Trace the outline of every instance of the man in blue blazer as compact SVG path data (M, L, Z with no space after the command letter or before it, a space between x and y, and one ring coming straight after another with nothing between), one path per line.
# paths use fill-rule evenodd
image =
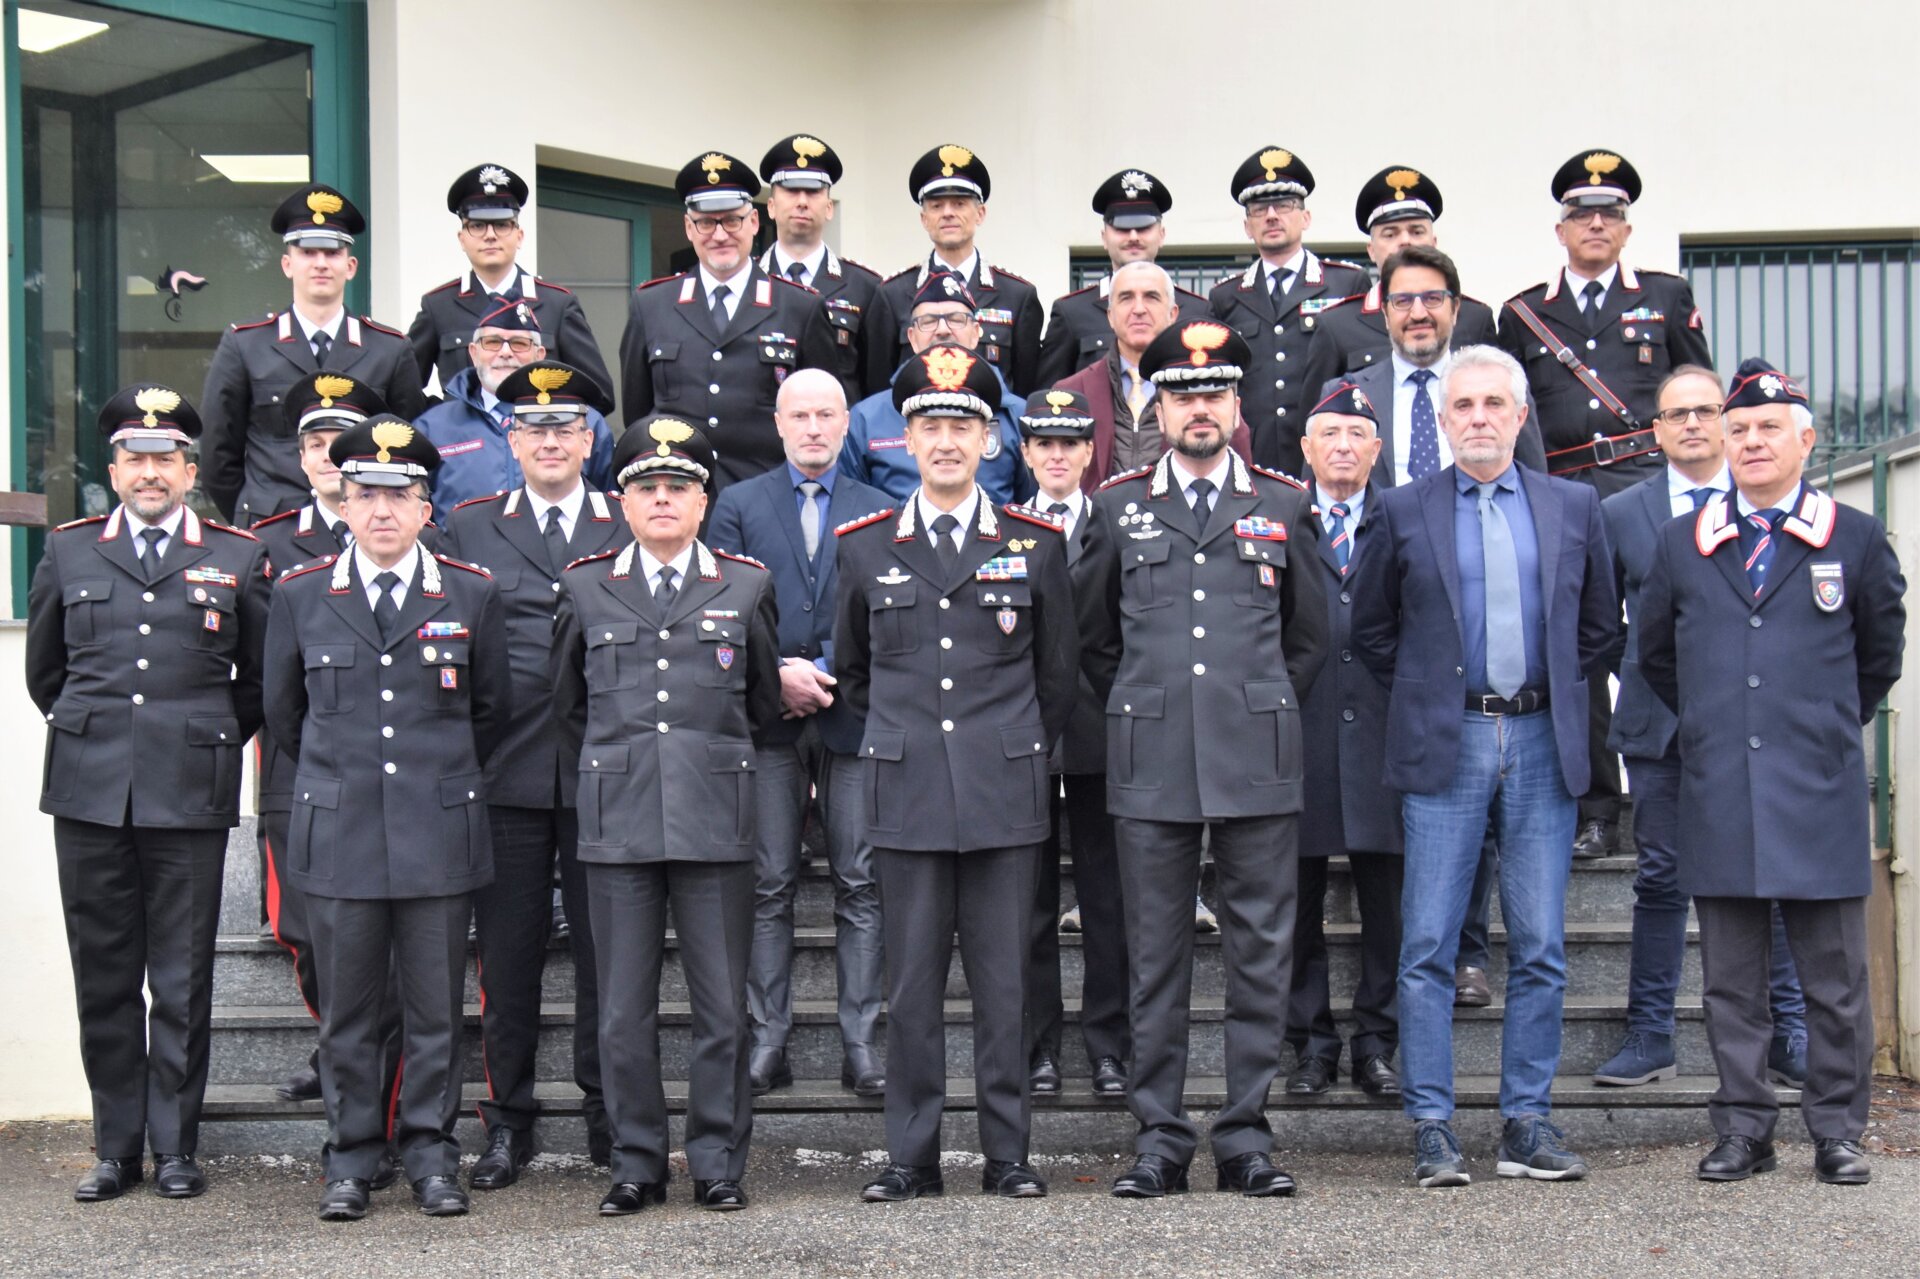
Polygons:
M1706 1020L1721 1083L1708 1107L1719 1142L1698 1167L1704 1180L1737 1180L1776 1166L1772 1135L1780 1104L1765 1075L1771 1026L1767 1006L1771 901L1778 901L1807 1003L1808 1058L1800 1113L1816 1144L1815 1173L1821 1182L1863 1184L1871 1172L1859 1146L1867 1120L1875 1037L1869 988L1866 899L1873 886L1863 727L1902 672L1905 582L1881 522L1809 488L1801 475L1815 435L1805 393L1761 359L1742 362L1722 412L1735 491L1664 527L1640 601L1639 663L1649 686L1678 715L1680 888L1693 894L1700 925Z
M863 821L862 766L857 754L864 724L833 692L833 621L836 584L835 527L890 505L887 494L835 470L849 422L844 389L824 370L800 370L787 378L777 396L774 419L785 449L785 465L722 490L707 531L709 544L765 563L772 576L777 604L783 717L758 743L755 923L748 986L753 1038L748 1083L756 1095L794 1082L786 1050L792 1022L790 977L802 832L811 786L818 794L835 894L837 986L844 1053L842 1084L863 1096L881 1096L886 1082L874 1042L882 995L882 941L879 897Z
M1403 1109L1415 1122L1415 1179L1423 1186L1466 1185L1469 1173L1453 1133L1452 1011L1457 944L1490 816L1496 823L1501 851L1499 881L1509 942L1501 1095L1505 1126L1496 1170L1504 1176L1557 1180L1584 1177L1587 1167L1549 1120L1551 1086L1560 1055L1565 984L1564 911L1577 804L1589 781L1587 718L1589 672L1601 676L1614 639L1617 605L1598 499L1590 489L1514 465L1513 446L1526 417L1524 372L1511 356L1479 345L1454 352L1438 405L1455 464L1381 495L1368 569L1356 584L1353 648L1389 688L1385 782L1404 796L1405 884L1399 982Z
M1732 487L1720 424L1722 389L1717 375L1702 366L1684 365L1666 377L1657 392L1653 429L1667 463L1657 474L1601 502L1627 622L1619 668L1620 691L1607 746L1625 757L1632 789L1637 860L1626 1035L1619 1051L1594 1074L1596 1084L1631 1086L1672 1078L1678 1072L1673 1044L1675 1000L1685 951L1689 898L1678 885L1677 839L1681 769L1674 716L1649 687L1636 658L1640 591L1654 560L1661 531L1673 518L1690 515ZM1773 1081L1797 1088L1804 1082L1806 1049L1805 1006L1779 915L1775 909L1770 1001L1774 1020L1768 1072Z

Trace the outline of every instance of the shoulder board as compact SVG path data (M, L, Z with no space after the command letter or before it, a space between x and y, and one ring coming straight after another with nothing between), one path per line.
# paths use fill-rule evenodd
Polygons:
M204 527L214 529L226 533L238 536L250 541L260 541L254 534L246 530L210 519L202 519L201 522Z
M1548 286L1548 281L1542 281L1526 288L1511 296L1504 305L1523 300L1531 302L1533 300L1532 295L1544 292Z
M1123 482L1146 476L1154 469L1153 464L1115 475L1111 477L1099 485L1097 491L1104 490Z
M649 280L636 286L637 290L645 290L667 282L676 281L680 279L684 273L674 273Z
M276 584L281 584L331 566L339 557L335 555L326 555L318 559L292 568L276 577Z
M789 287L793 287L807 294L817 295L819 291L810 285L801 284L781 275L769 274L764 277Z
M612 557L617 556L623 548L612 548L594 554L577 559L566 566L566 570L570 570L576 567Z
M1222 277L1211 286L1214 290L1227 285L1237 285L1246 272L1246 267L1231 271Z
M1255 464L1248 464L1251 470L1263 476L1282 481L1298 489L1305 491L1307 487L1304 482L1297 478L1280 471L1271 469Z
M395 328L386 325L373 319L372 317L363 315L361 319L362 324L377 331L397 337L406 337L403 332Z
M866 274L876 279L880 279L880 274L868 265L840 254L839 260L843 265L853 267Z
M1060 533L1064 528L1064 521L1057 516L1028 507L1010 504L1001 506L1002 513L1007 516L1046 528Z
M571 295L573 291L567 287L535 275L534 279L537 287L544 289L550 289L557 292Z
M253 523L250 528L257 530L266 526L297 516L301 508L298 507L264 518Z
M104 521L109 517L103 514L89 517L82 517L57 526L51 531L60 532Z
M230 326L231 331L237 332L266 326L274 323L278 317L276 312L270 312L262 319L243 323L237 322Z
M461 277L456 277L439 286L434 287L426 292L423 297L430 296L458 286L462 283Z
M438 562L447 566L464 570L487 579L492 580L490 571L476 564L454 559L435 553L433 557Z
M907 267L897 272L890 276L885 277L885 282L890 283L894 280L915 273L919 268L919 264L915 264Z
M715 549L713 553L716 557L735 561L747 564L763 570L767 569L766 565L760 561L749 556Z
M992 269L997 276L1003 275L1024 284L1032 284L1026 278L1003 267L996 263L992 263Z
M1642 267L1635 264L1632 269L1636 276L1653 276L1674 279L1684 278L1675 273L1651 268Z
M1344 268L1348 270L1370 275L1369 268L1353 262L1341 259L1326 258L1322 260L1323 266Z
M507 491L502 489L491 495L483 495L468 499L456 504L453 509L457 511L473 505L494 501L504 497Z
M1367 295L1367 290L1347 295L1332 302L1322 310L1321 315L1353 301L1364 299Z
M895 508L886 508L879 511L846 522L836 527L835 532L836 536L842 536L863 527L879 522L892 516L895 512Z
M1458 299L1463 303L1473 303L1484 306L1488 304L1475 297L1462 293Z
M1059 300L1076 297L1094 291L1098 288L1098 283L1088 285L1065 294Z

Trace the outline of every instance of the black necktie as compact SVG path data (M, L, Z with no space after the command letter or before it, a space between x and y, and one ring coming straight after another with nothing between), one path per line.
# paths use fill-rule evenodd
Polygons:
M1269 277L1270 295L1276 304L1285 296L1290 288L1291 282L1295 272L1282 268L1271 273Z
M789 279L797 284L806 285L806 268L803 262L797 260L789 264L786 273Z
M657 584L654 593L654 600L663 610L670 605L677 595L677 588L675 584L676 570L669 566L663 566L658 574Z
M393 628L398 618L399 606L395 594L400 584L398 575L389 570L376 575L374 582L377 593L373 608L373 615L384 641L391 639Z
M569 563L567 537L561 523L563 514L561 508L555 506L549 508L544 529L544 536L551 565L555 573L559 572Z
M1587 283L1582 292L1584 300L1582 309L1584 314L1591 315L1597 311L1604 293L1604 289L1600 281L1594 280Z
M328 355L332 344L332 338L326 330L315 330L311 340L316 364L316 368L323 369L327 366Z
M143 544L138 553L138 557L144 571L151 576L157 568L161 552L160 544L166 536L165 528L150 527L143 530L140 534Z
M932 520L931 529L935 550L944 574L950 575L957 563L959 554L953 535L959 523L951 513L943 513Z
M1191 503L1194 512L1203 526L1211 510L1211 499L1215 486L1211 480L1204 478L1194 480L1190 485Z
M1047 508L1048 512L1060 517L1063 534L1071 529L1072 522L1071 515L1071 509L1068 504L1062 501L1054 501Z
M711 313L717 325L723 325L727 322L728 316L725 307L725 301L731 292L730 286L723 284L717 286L712 293L710 301Z

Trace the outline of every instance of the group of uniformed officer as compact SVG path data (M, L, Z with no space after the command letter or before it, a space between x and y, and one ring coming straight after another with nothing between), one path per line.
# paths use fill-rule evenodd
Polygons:
M343 309L364 219L342 192L313 183L275 211L293 305L222 336L199 406L150 383L126 389L102 410L119 507L54 532L31 591L28 684L48 723L47 774L100 1158L75 1197L110 1199L141 1178L147 1148L163 1196L204 1190L196 1162L224 831L238 820L239 750L258 733L271 917L321 1029L315 1058L282 1091L326 1104L324 1218L354 1220L402 1169L429 1216L468 1211L456 1174L462 984L471 918L480 956L488 1138L472 1187L511 1186L532 1152L534 1051L550 882L563 883L576 971L575 1065L595 1160L612 1166L607 1216L662 1201L669 1172L657 1011L669 908L695 1013L686 1144L697 1204L740 1209L750 1126L765 998L754 942L756 742L839 698L860 723L861 835L881 886L889 1059L850 1037L847 1084L884 1092L889 1166L863 1193L878 1202L939 1193L946 973L956 935L971 984L984 1191L1018 1199L1047 1193L1028 1156L1029 1092L1059 1088L1033 1055L1057 999L1057 878L1039 872L1066 797L1088 947L1088 1045L1098 1093L1125 1096L1141 1127L1123 1198L1183 1192L1199 1134L1183 1108L1195 899L1204 847L1217 872L1227 981L1226 1096L1210 1132L1220 1190L1286 1196L1264 1111L1286 1039L1299 1051L1289 1092L1321 1091L1337 1063L1318 916L1328 853L1362 857L1367 999L1352 1068L1368 1093L1398 1094L1387 964L1397 945L1400 825L1378 776L1383 697L1347 680L1346 617L1374 490L1439 475L1451 460L1446 350L1497 342L1522 368L1533 420L1518 459L1615 494L1671 481L1654 423L1675 370L1709 363L1701 316L1683 280L1621 262L1640 178L1617 152L1580 152L1553 179L1566 267L1494 312L1460 293L1451 261L1431 246L1442 198L1429 175L1392 165L1365 184L1355 212L1381 278L1307 250L1312 172L1283 147L1256 150L1231 178L1257 257L1202 298L1144 279L1164 317L1109 305L1113 276L1042 309L1030 283L986 261L976 241L992 189L985 163L956 143L927 151L908 177L932 246L926 261L884 280L825 246L841 160L821 139L790 135L752 168L720 150L701 153L676 178L696 267L634 289L618 356L625 429L607 460L612 495L589 483L612 382L575 299L517 264L527 183L494 163L463 173L448 194L470 270L427 295L408 335ZM1759 363L1694 420L1726 423L1732 483L1662 529L1633 617L1644 683L1679 715L1681 882L1700 894L1721 1141L1700 1175L1731 1179L1773 1166L1766 999L1751 988L1771 945L1791 945L1808 999L1807 1113L1823 1181L1865 1181L1864 799L1859 728L1899 673L1902 581L1882 528L1799 482L1813 432L1803 390ZM861 394L897 416L902 492L821 538L831 491L774 428L784 386L804 369L831 374L829 459ZM794 486L772 498L808 542L799 579L702 539L710 496L788 466ZM1124 169L1093 195L1115 270L1157 256L1172 193L1146 170ZM1163 438L1157 462L1090 474L1116 426L1069 377L1122 354L1112 386ZM469 451L497 456L519 482L431 521L433 473ZM418 425L427 400L485 365L463 392L487 425L473 440L437 440ZM1032 506L995 502L980 467L1007 447L997 415L1017 417ZM1603 746L1573 857L1605 853L1620 791ZM820 555L838 560L831 657L780 613L817 604ZM787 700L781 670L795 660L821 672L811 703ZM198 477L214 507L255 532L201 519L185 501ZM762 178L777 239L754 258ZM1606 679L1593 678L1592 732L1607 740ZM1841 830L1846 876L1811 870ZM1782 896L1783 943L1758 922Z

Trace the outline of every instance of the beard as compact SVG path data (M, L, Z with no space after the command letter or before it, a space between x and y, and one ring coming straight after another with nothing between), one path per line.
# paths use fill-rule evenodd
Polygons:
M1196 419L1187 425L1205 424L1214 426L1215 432L1211 438L1195 440L1183 431L1172 443L1172 449L1181 456L1203 461L1217 457L1227 446L1228 440L1225 431L1209 419Z

